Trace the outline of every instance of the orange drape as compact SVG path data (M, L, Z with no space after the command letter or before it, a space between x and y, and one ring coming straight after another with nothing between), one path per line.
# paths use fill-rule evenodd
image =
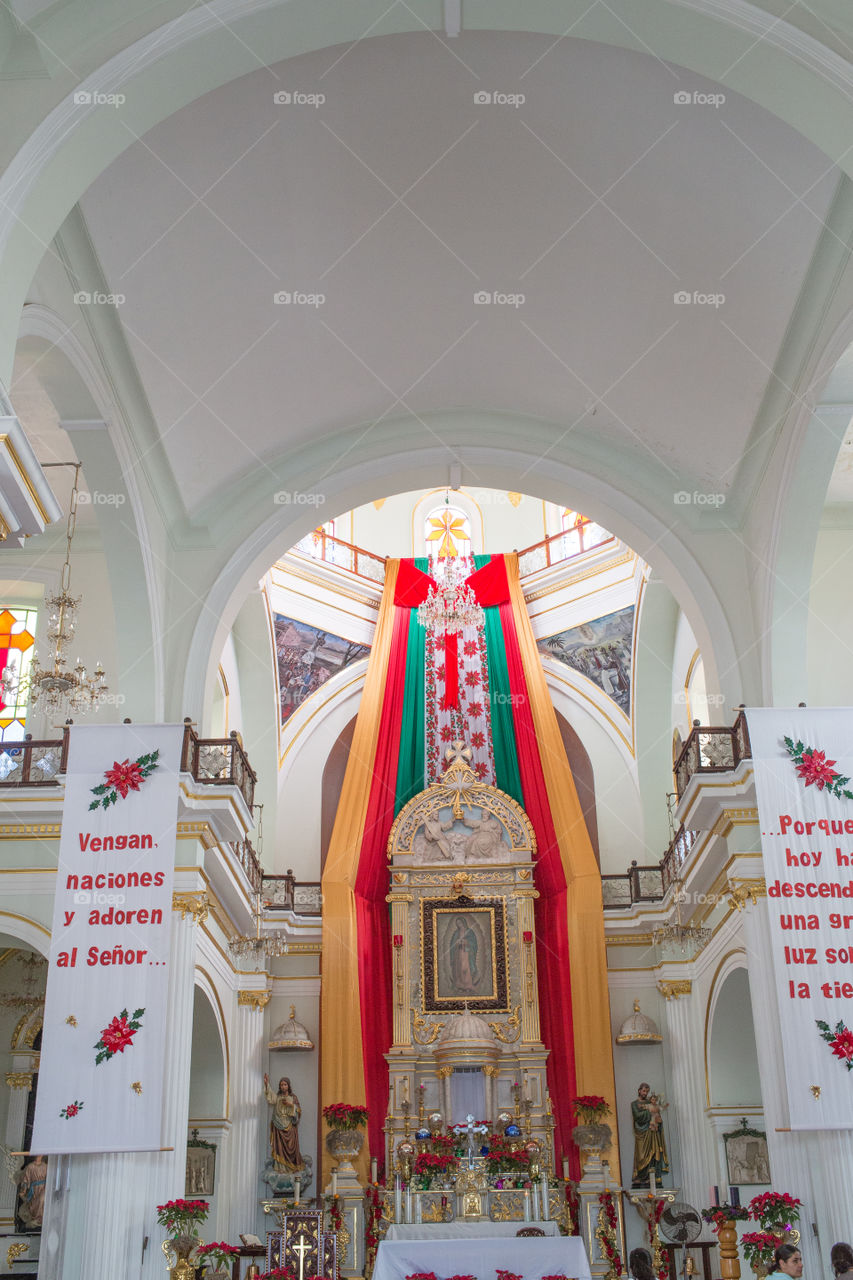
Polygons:
M370 793L393 629L394 595L400 560L387 560L384 591L338 809L323 874L321 1037L321 1107L337 1101L363 1105L366 1101L359 994L357 922L354 890ZM318 1185L326 1185L332 1165L324 1149L322 1153L322 1180ZM366 1143L358 1166L362 1180L366 1182L367 1150Z

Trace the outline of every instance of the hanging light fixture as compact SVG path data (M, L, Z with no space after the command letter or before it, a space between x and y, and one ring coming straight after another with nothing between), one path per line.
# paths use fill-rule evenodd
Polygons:
M74 475L66 532L66 554L57 593L44 599L47 610L47 635L50 647L47 665L41 667L36 650L27 675L21 679L17 673L7 669L0 684L4 701L20 701L25 696L30 707L50 714L57 713L97 711L104 696L108 691L104 670L99 660L91 675L79 658L72 669L68 655L75 633L77 612L83 597L74 598L70 591L70 553L76 525L80 463L58 465L74 465Z
M24 970L21 989L0 995L0 1007L30 1012L44 1005L44 971L47 967L47 959L39 954L18 951L14 958Z
M682 923L681 906L686 895L682 891L683 882L676 878L673 882L675 889L676 919L658 927L653 930L653 940L656 945L676 944L683 952L692 947L699 948L709 941L714 931L709 927L695 926L691 923Z
M262 896L260 892L256 894L254 917L255 931L253 935L236 935L229 941L229 950L235 958L252 958L256 964L266 957L277 957L288 953L289 941L287 933L282 929L262 932ZM263 804L258 803L255 807L258 811L257 834L257 862L262 866L263 834Z
M417 613L418 622L428 630L450 633L458 633L467 627L480 628L485 624L483 611L466 579L471 570L465 558L440 559L435 566L436 577L425 601L419 605Z

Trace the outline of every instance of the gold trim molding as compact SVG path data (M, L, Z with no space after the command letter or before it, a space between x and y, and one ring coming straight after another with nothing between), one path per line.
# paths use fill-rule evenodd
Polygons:
M210 907L210 900L205 892L194 892L190 893L173 893L172 911L180 911L182 920L186 919L187 915L191 915L193 924L201 924L206 920Z
M238 1006L249 1006L253 1007L255 1011L262 1011L268 1003L271 997L271 992L268 990L252 990L246 989L238 991Z

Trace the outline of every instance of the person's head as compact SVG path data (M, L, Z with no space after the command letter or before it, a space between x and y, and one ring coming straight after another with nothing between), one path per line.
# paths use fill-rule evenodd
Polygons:
M793 1278L793 1280L799 1280L803 1272L803 1264L802 1255L798 1247L791 1244L783 1244L774 1250L774 1261L768 1274L780 1273Z
M281 1078L279 1082L279 1093L285 1093L289 1094L291 1091L291 1083L289 1078Z
M635 1280L654 1280L652 1268L652 1261L650 1253L645 1248L639 1247L631 1251L629 1255L629 1271Z
M641 1099L645 1100L648 1096L650 1092L650 1084L643 1082L638 1089L638 1095Z
M830 1260L835 1275L840 1275L846 1272L853 1270L853 1249L850 1244L843 1242L837 1242L832 1247L830 1253Z

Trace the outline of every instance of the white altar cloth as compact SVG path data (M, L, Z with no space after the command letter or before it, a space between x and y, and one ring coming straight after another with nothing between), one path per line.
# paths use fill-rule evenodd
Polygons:
M513 1271L527 1280L541 1280L547 1274L561 1274L581 1280L591 1280L589 1264L581 1237L532 1237L480 1236L479 1237L435 1238L416 1240L382 1240L378 1249L373 1280L405 1280L405 1276L420 1272L433 1272L441 1280L457 1274L471 1274L478 1280L496 1280L497 1268ZM515 1230L530 1224L516 1223Z
M403 1224L392 1223L388 1228L385 1239L391 1241L401 1241L470 1238L516 1237L518 1230L524 1227L534 1227L542 1231L546 1237L556 1236L560 1233L557 1223L553 1220L532 1222L528 1223L519 1221L495 1222L488 1221L478 1222L470 1222L462 1220L447 1223Z

